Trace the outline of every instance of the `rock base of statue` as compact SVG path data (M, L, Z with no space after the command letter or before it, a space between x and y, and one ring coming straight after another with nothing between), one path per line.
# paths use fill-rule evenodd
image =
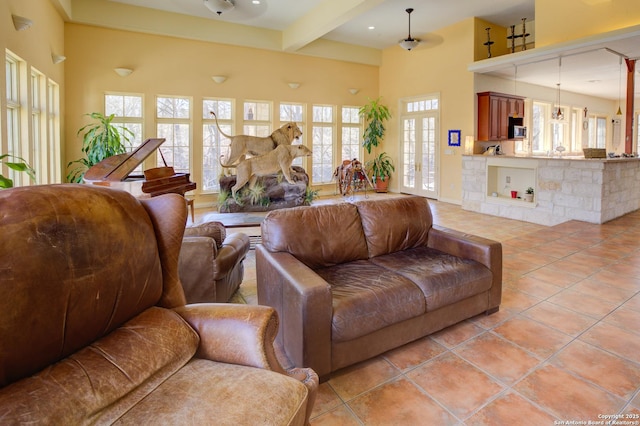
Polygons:
M238 192L240 203L236 202L230 195L218 208L220 213L254 212L267 211L304 205L308 184L309 186L309 176L303 168L298 166L293 166L291 176L295 183L290 185L281 174L274 174L258 178L256 185L260 185L265 188L263 196L260 201L254 199L248 190L248 184ZM236 181L236 175L221 177L219 182L221 191L231 194L231 187L235 185Z

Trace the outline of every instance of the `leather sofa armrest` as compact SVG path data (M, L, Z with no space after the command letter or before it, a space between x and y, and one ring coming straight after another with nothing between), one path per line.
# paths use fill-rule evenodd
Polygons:
M278 319L275 310L266 306L247 305L218 303L203 303L187 305L175 309L200 336L200 343L195 357L226 363L242 365L271 370L286 374L276 357L273 345L278 327Z
M464 233L440 226L434 225L428 234L428 246L435 249L463 258L474 260L484 265L492 272L493 278L489 304L491 308L497 308L501 302L502 286L502 244L499 242L482 237Z
M330 285L311 269L290 254L283 252L272 253L262 245L257 245L256 253L258 304L274 307L281 321L280 330L277 337L278 341L285 350L289 359L295 366L312 368L322 378L331 372L331 339L332 297Z
M226 237L221 247L217 251L215 262L214 280L222 279L232 268L246 257L246 255L250 248L250 241L249 236L243 233L232 233Z
M220 247L226 237L226 229L224 225L219 222L211 221L196 225L193 225L185 228L185 236L188 237L194 236L197 237L208 237L213 238L216 242L217 246Z

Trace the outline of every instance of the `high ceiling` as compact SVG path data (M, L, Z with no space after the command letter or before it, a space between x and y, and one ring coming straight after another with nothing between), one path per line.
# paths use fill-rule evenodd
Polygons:
M521 18L534 19L534 0L330 0L260 0L262 4L254 5L252 0L230 0L236 4L234 9L218 15L206 7L203 0L109 0L115 2L206 18L216 21L223 21L276 30L285 31L309 15L317 16L324 21L320 26L324 29L318 36L325 39L379 49L383 49L392 46L408 35L408 16L404 9L413 8L412 19L412 36L417 38L470 17L479 17L504 27L521 22ZM207 0L213 5L224 4L226 0Z
M108 3L119 3L140 8L201 18L226 25L233 24L270 30L281 34L283 50L293 52L321 39L380 50L396 46L400 40L408 36L408 16L404 9L414 8L411 18L411 36L428 41L419 48L427 48L431 34L443 28L471 17L478 17L506 28L521 23L522 18L532 21L535 17L534 8L535 0L91 0ZM516 68L518 81L554 88L560 79L563 90L615 100L619 99L625 80L618 54L636 59L640 56L640 32L636 29L631 36L601 44L587 42L587 47L564 46L559 49L534 49L484 61L480 66L472 65L469 70L508 79L514 79ZM562 57L562 73L559 77L558 57ZM261 47L259 37L255 41L255 47ZM71 0L77 3L88 0ZM213 11L219 9L223 12L218 14ZM227 9L231 2L234 8ZM211 4L211 10L205 3Z

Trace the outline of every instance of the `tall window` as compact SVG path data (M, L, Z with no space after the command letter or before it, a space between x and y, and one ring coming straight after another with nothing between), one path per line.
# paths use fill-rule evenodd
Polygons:
M210 113L212 110L216 115L221 130L228 135L233 135L233 101L229 99L204 99L203 104L203 168L202 191L219 191L219 177L222 173L222 168L219 161L226 162L228 158L230 140L222 135L215 123L214 117Z
M49 79L47 83L47 144L49 152L48 156L50 165L49 170L49 183L53 183L62 182L60 129L60 104L59 85L52 80Z
M243 130L245 135L258 136L265 137L270 135L272 131L271 126L271 103L263 101L246 101L244 104L244 110L243 117L244 121Z
M312 117L312 182L315 184L329 183L332 179L333 175L333 147L334 143L335 115L333 106L319 105L314 105Z
M589 123L588 130L588 146L591 148L606 148L606 134L607 120L605 116L597 115L590 115L588 122Z
M48 152L45 123L43 120L46 115L46 79L44 75L32 67L31 72L31 131L30 135L31 149L31 153L30 157L32 166L36 173L36 182L40 184L44 184L48 183Z
M124 134L129 140L128 144L125 142L128 152L141 145L143 138L143 96L135 94L107 94L105 97L105 115L114 115L113 125L117 127L122 137L124 128L128 129L131 133Z
M118 130L122 141L128 152L131 152L141 145L143 140L143 99L142 95L125 94L105 94L105 115L109 116L113 113L114 117L112 123ZM142 164L133 171L133 173L142 173ZM130 131L125 133L124 128Z
M304 104L285 103L281 103L279 110L280 127L285 124L294 121L304 135L305 120L304 113ZM292 165L303 167L303 158L295 158ZM292 144L302 144L305 142L302 140L294 140Z
M552 153L557 147L562 146L569 151L574 144L571 143L572 137L570 133L570 122L572 115L567 113L571 110L562 106L563 116L562 120L557 118L551 113L553 107L550 103L534 102L533 107L533 128L531 133L532 145L532 152L540 154Z
M358 107L342 107L341 122L342 129L341 136L341 160L351 160L355 158L360 158L361 134L362 129L360 119Z
M5 59L6 68L7 124L7 149L6 153L15 156L22 156L20 139L21 140L20 129L21 131L21 115L22 109L20 93L21 89L20 72L20 68L24 63L16 56L7 51ZM22 182L22 174L9 169L7 176L14 181L14 186L19 186Z
M173 167L176 172L190 173L190 152L191 130L191 102L190 98L182 97L157 97L156 102L157 133L158 137L167 139L159 149L159 154L157 160L157 166L164 166L163 157L167 164Z

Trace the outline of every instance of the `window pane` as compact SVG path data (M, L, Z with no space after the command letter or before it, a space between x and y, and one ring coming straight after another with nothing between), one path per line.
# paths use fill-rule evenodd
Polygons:
M230 120L232 116L232 102L229 100L203 100L203 119L213 119L213 116L211 115L211 111L215 112L218 120Z
M303 121L303 106L300 104L280 104L280 121L285 122L299 122Z
M188 119L190 116L190 103L189 99L185 98L163 97L157 97L157 118L175 118Z

